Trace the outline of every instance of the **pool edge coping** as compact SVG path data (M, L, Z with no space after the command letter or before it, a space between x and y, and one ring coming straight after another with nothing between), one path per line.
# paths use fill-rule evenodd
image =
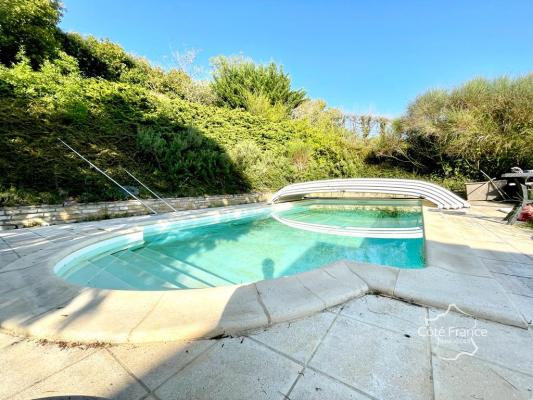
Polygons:
M71 284L58 277L53 270L58 261L77 249L128 232L135 232L142 228L122 228L83 239L74 244L52 246L14 261L27 267L1 271L17 278L22 285L0 294L2 301L15 296L12 315L6 317L6 307L0 311L0 327L15 334L43 339L82 342L134 343L205 338L237 334L244 331L266 327L276 323L304 317L369 293L376 293L427 306L445 309L453 302L475 317L526 328L526 323L506 295L505 291L481 262L475 262L473 255L460 255L475 267L464 273L459 265L445 264L433 254L448 246L451 253L457 252L456 244L447 244L434 218L439 212L422 205L427 263L424 269L409 270L343 260L296 275L241 285L223 286L214 288L147 292L92 289ZM451 299L449 294L439 294L446 286L464 281L465 289L477 285L486 292L487 297L481 301L467 294L455 293L457 298ZM203 210L193 215L232 211L240 205ZM425 275L430 286L434 275L434 293L416 285ZM176 214L174 218L182 218L192 214L186 212ZM151 219L140 225L149 225L157 222ZM264 207L255 203L245 208Z

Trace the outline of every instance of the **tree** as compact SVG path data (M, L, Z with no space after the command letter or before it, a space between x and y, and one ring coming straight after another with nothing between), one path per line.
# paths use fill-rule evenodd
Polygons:
M304 89L292 90L290 76L284 73L282 67L272 62L266 65L257 64L241 57L227 57L219 56L212 60L214 69L212 86L218 98L219 105L235 108L240 108L248 110L251 108L250 99L254 99L254 107L258 98L266 98L271 105L285 108L287 115L305 100L306 95Z
M49 58L56 54L59 48L58 31L57 25L62 15L61 3L57 0L0 0L0 62L7 66L13 65L19 53L23 51L30 61L33 68L37 69L45 59Z
M375 121L371 115L362 115L360 116L359 117L359 122L361 129L363 139L368 139L372 130Z

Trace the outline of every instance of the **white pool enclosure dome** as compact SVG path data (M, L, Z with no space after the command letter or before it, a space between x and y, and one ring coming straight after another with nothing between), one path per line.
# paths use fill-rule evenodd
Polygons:
M370 193L396 195L424 199L434 203L438 208L445 209L458 209L470 207L469 203L450 191L436 184L418 180L402 179L380 178L351 178L347 179L337 179L313 181L293 184L286 186L274 194L271 203L298 200L302 199L311 194L320 193Z

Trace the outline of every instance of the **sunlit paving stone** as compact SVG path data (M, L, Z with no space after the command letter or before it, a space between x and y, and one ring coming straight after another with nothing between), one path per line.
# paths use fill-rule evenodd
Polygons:
M320 371L377 398L386 399L426 399L430 397L432 391L429 342L426 338L395 332L372 325L346 318L340 315L309 364L310 368Z
M288 392L293 382L301 369L300 365L244 337L217 342L215 346L166 382L155 392L158 397L163 399L182 398L201 398L206 396L220 399L279 398Z
M512 369L508 369L496 364L484 361L475 357L463 356L456 360L443 360L437 356L454 357L455 353L442 349L437 352L433 362L433 371L436 400L457 399L488 399L529 400L533 394L533 376Z
M250 333L250 337L302 363L308 362L311 357L330 327L335 317L333 313L322 312L307 318L278 324L266 329L255 331Z

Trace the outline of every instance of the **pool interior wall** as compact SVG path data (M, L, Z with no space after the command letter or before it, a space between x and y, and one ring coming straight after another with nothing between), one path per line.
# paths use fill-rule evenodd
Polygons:
M56 265L55 272L68 282L84 286L106 289L133 290L166 290L200 288L238 284L296 274L343 259L402 268L422 268L424 264L424 238L390 239L344 236L306 231L288 226L272 218L273 213L295 221L343 227L352 226L374 228L401 228L422 227L421 203L417 200L334 200L322 199L279 204L221 215L180 220L165 224L143 226L139 231L94 244L74 253Z

